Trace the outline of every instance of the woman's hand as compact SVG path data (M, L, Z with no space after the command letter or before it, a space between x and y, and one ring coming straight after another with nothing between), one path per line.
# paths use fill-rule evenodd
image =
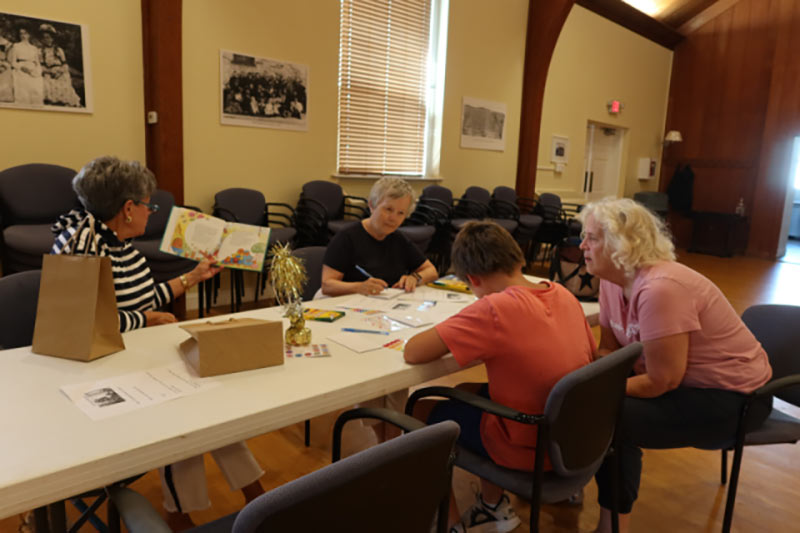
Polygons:
M418 279L413 275L403 275L393 286L393 288L398 288L402 289L406 292L413 292L418 284Z
M210 260L203 260L190 272L187 275L189 286L193 286L212 277L221 271L223 267L214 266Z
M358 285L357 292L363 295L374 295L379 293L383 291L388 285L384 280L376 278L369 278Z
M144 311L146 322L145 327L174 323L177 322L176 317L171 313L166 312L150 311Z

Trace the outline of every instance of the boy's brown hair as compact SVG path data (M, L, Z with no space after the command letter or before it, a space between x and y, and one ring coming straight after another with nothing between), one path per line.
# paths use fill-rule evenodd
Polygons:
M457 235L452 250L452 264L456 274L459 278L466 281L468 275L486 275L498 272L512 274L525 263L523 254L519 246L509 232L494 222L486 221L474 221L466 224Z

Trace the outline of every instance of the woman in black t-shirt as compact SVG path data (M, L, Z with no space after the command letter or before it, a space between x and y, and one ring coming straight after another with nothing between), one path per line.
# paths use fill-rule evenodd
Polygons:
M356 293L367 295L376 294L388 287L400 288L411 293L418 285L434 281L438 276L435 266L401 233L396 231L409 213L413 200L413 191L407 182L398 178L385 177L374 184L369 196L371 216L337 233L329 244L323 261L322 278L322 293L327 296L335 296Z

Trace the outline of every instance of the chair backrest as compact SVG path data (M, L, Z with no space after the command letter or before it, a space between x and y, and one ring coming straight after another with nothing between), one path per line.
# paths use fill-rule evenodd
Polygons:
M488 206L491 199L491 195L488 190L482 187L476 186L469 186L465 191L461 198L463 198L483 204Z
M151 196L151 203L157 204L159 208L157 212L151 214L149 218L143 235L138 238L143 239L161 238L165 229L170 215L171 209L175 204L174 196L166 190L156 189Z
M0 329L0 348L7 349L31 345L37 308L41 270L31 270L0 277Z
M497 199L510 203L517 206L517 195L515 189L505 186L498 186L493 190L492 196Z
M307 282L303 291L303 301L311 301L321 286L321 274L326 247L322 246L310 246L308 247L298 248L292 251L293 255L304 260L307 277Z
M669 199L667 193L665 193L654 191L641 191L634 194L633 199L657 214L662 215L668 213Z
M354 533L380 531L401 533L429 531L440 502L449 496L453 447L459 431L456 423L449 421L420 429L365 450L270 491L247 505L238 515L233 526L233 533L252 533L258 531L315 531L344 530Z
M310 199L324 206L328 220L333 220L341 218L342 212L344 205L344 196L341 187L337 184L330 181L318 180L314 180L304 184L302 188L301 199L306 198Z
M800 374L800 306L778 305L754 305L745 310L742 316L743 321L763 347L767 354L773 371L772 380L794 374ZM779 398L800 407L800 386L784 388L776 394Z
M561 217L562 202L560 196L552 193L544 193L540 194L536 205L535 212L543 217L545 223L558 221Z
M244 188L228 188L215 194L214 198L215 200L214 207L215 215L226 220L234 220L242 223L261 226L265 224L265 209L266 201L264 195L260 191Z
M568 374L558 381L549 394L544 411L549 430L549 455L553 469L558 475L571 476L594 472L601 463L612 440L621 404L625 394L625 383L635 361L642 353L642 344L633 343Z
M76 174L74 170L56 165L35 163L12 167L0 172L0 214L4 228L16 224L44 224L53 223L61 215L80 205L72 186L72 180Z
M446 205L451 206L453 201L452 191L444 186L436 185L429 185L424 188L422 193L420 199L431 198L445 203Z

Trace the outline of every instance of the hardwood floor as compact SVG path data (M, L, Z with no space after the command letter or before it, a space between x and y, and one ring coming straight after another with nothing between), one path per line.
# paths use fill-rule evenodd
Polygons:
M690 449L661 451L646 450L640 495L632 516L632 532L711 532L720 530L726 492L719 482L720 453ZM800 446L779 445L762 447L750 447L745 450L733 528L737 532L783 532L800 531ZM800 264L767 261L744 257L720 258L704 255L680 253L679 260L704 274L717 283L740 314L749 305L761 303L797 303L800 299ZM252 439L247 442L266 472L261 481L267 490L329 464L330 456L330 428L337 413L312 420L312 444L310 448L303 447L303 426L299 424ZM592 483L585 488L584 504L576 507L563 505L544 506L541 520L542 532L559 532L591 531L597 522L596 486ZM243 495L229 490L218 468L207 453L206 465L212 509L191 514L198 524L234 511L244 505ZM349 453L375 443L371 431L352 425L345 432L345 452ZM133 488L145 494L154 505L160 508L161 490L157 472L150 472L134 484ZM471 486L475 478L462 471L456 471L453 484L460 505L463 509L472 502ZM486 379L481 367L460 372L437 381L445 385ZM525 524L515 531L526 532L529 513L527 503L514 499L515 506ZM0 533L14 533L17 529L18 517L0 520ZM800 416L800 410L782 403L780 407ZM89 525L80 531L95 531Z

